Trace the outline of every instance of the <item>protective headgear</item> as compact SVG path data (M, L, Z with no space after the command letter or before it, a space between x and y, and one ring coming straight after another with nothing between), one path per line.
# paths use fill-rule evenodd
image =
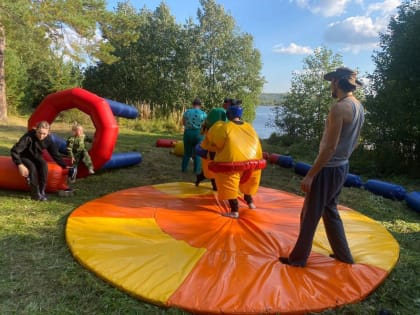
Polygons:
M242 117L243 109L240 105L241 105L241 102L239 101L234 101L227 109L226 113L229 120L231 120L237 117L240 118Z

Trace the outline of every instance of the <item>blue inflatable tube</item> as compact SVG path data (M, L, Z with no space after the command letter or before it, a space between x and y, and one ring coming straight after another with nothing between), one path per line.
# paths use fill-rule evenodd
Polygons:
M383 197L395 200L399 200L400 201L405 199L406 194L406 190L401 186L394 184L385 182L378 180L369 180L364 184L364 188L369 191L375 194L383 196Z
M305 163L301 162L297 162L294 166L294 169L295 173L300 175L305 176L312 166L312 165Z
M110 106L112 113L117 117L131 118L131 119L139 117L138 116L138 109L133 106L125 104L112 100L104 98L104 99Z
M287 156L281 155L278 157L277 164L279 165L286 168L290 168L293 167L294 163L293 158L291 156Z
M420 192L415 191L410 193L405 196L405 200L408 206L416 211L420 213Z
M348 173L350 174L347 174L346 180L344 184L345 187L355 187L359 188L363 186L363 183L360 177L361 176L359 176L352 174Z
M66 140L55 134L51 133L50 135L52 139L52 140L58 148L59 152L62 154L67 154L67 150L66 149L67 145Z
M123 153L113 153L111 159L107 161L101 169L111 169L125 167L132 166L138 164L142 161L142 157L141 153L137 152L127 152Z

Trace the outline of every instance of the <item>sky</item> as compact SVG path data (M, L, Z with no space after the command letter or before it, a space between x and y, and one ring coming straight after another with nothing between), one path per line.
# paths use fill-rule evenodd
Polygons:
M379 34L386 32L391 17L397 13L397 8L402 0L244 0L216 0L217 4L223 6L225 12L233 17L240 33L247 33L253 36L254 42L254 47L260 51L262 62L261 74L266 82L263 88L263 93L280 93L289 92L292 74L303 69L303 60L317 48L323 46L342 56L343 62L345 66L358 70L361 78L375 69L375 63L371 60L375 50L378 50ZM199 0L164 0L178 23L183 24L191 16L196 22L197 10L201 8ZM163 0L129 0L129 3L138 9L146 8L153 11ZM108 9L113 10L120 1L114 0L108 0Z

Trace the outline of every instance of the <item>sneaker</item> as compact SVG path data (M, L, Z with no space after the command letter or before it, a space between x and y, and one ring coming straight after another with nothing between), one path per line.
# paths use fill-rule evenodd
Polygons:
M75 167L70 167L68 170L68 179L70 183L74 183L76 180L77 172L77 168Z
M95 172L93 168L90 168L89 171L90 176L91 175L95 174Z
M236 219L240 218L239 217L239 213L237 212L229 212L227 213L222 213L222 216L228 217Z
M252 202L248 204L249 209L256 209L256 205Z

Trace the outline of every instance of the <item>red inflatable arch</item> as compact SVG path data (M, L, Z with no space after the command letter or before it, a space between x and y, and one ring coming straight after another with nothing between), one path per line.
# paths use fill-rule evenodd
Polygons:
M116 142L118 134L118 125L108 103L102 98L90 92L80 88L74 88L62 91L47 96L36 109L28 121L28 129L34 128L39 121L47 121L51 124L60 112L71 109L76 108L89 115L96 129L91 149L89 151L95 169L99 169L111 158ZM87 175L87 170L82 164L78 171L78 176L82 177Z

